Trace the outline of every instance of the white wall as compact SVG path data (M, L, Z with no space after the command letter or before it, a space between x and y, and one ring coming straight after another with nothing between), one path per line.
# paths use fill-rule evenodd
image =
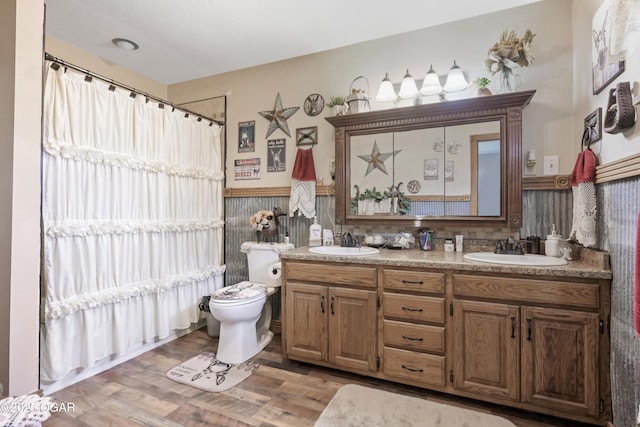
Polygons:
M600 106L603 111L603 121L607 104L609 89L615 87L617 82L630 81L633 88L634 98L637 102L640 95L639 79L640 73L640 46L637 46L635 51L630 52L625 62L625 71L613 82L597 95L593 95L592 91L591 64L591 52L592 40L591 35L592 19L595 13L606 0L582 0L574 2L573 11L574 62L575 66L574 80L575 128L580 130L583 128L584 118ZM598 154L600 164L608 163L640 152L640 124L636 120L636 126L614 136L603 131L602 141L591 146L594 152Z
M0 54L2 58L0 69L0 129L0 184L0 382L4 383L4 394L17 395L29 393L38 389L39 348L38 343L39 312L40 228L40 161L42 54L42 32L44 17L44 0L9 0L0 2Z
M519 71L524 81L519 90L537 89L531 104L524 111L524 150L535 148L541 161L545 154L560 155L560 173L568 174L573 166L581 132L576 131L573 110L573 67L572 0L546 0L540 2L491 14L328 51L169 86L169 97L174 103L228 94L227 129L229 137L227 171L227 187L284 186L290 185L291 172L296 150L295 142L287 137L287 172L283 173L267 173L264 166L260 181L233 181L233 161L238 158L260 157L266 163L266 131L269 123L257 113L272 109L276 95L280 93L284 107L301 106L307 95L318 92L327 100L334 95L348 96L349 86L357 76L363 75L368 79L370 96L374 97L379 84L387 71L393 83L399 83L407 69L420 81L431 65L443 79L455 59L470 80L487 73L483 64L487 51L498 39L503 28L515 28L521 37L528 27L537 34L532 44L535 60L531 66ZM329 184L328 166L334 152L333 129L324 119L329 113L326 109L320 116L308 117L301 109L287 121L293 138L297 127L319 126L319 145L314 150L316 175ZM237 122L256 120L256 153L237 153ZM286 137L281 131L276 131L270 138ZM451 96L472 96L473 88L464 93ZM542 161L536 167L537 174L542 175ZM497 77L490 87L497 92Z

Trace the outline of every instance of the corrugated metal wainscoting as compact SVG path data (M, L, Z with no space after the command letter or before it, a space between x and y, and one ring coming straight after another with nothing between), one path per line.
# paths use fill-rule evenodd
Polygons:
M538 236L544 239L550 232L552 224L555 224L557 230L564 238L568 238L571 231L573 202L572 190L531 190L523 191L523 226L520 231L521 237L534 236Z
M281 196L274 197L235 197L225 198L225 262L226 266L225 285L231 285L248 279L248 273L246 255L240 251L241 244L246 241L257 241L257 235L250 225L249 218L258 211L264 209L272 209L277 206L288 212L289 197ZM280 242L284 241L285 230L289 232L290 240L297 248L308 244L309 226L313 223L312 219L301 216L296 212L295 217L284 216L280 218ZM318 221L323 227L334 229L335 206L333 196L317 196L316 201L316 210ZM273 319L280 319L280 298L278 293L272 298L273 310Z
M631 178L597 185L598 227L598 246L610 253L613 277L612 286L611 329L611 375L614 424L618 426L636 426L640 400L640 337L635 336L633 325L634 269L635 246L638 216L640 209L640 178Z

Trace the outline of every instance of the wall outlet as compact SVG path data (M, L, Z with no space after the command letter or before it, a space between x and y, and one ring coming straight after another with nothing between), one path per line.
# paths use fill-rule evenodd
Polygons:
M557 175L559 172L559 156L555 155L557 156L545 156L544 159L544 175Z

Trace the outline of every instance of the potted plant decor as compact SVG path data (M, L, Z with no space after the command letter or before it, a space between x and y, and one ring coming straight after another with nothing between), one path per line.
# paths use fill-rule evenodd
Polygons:
M330 100L326 104L327 107L331 109L332 113L337 116L345 114L348 107L346 103L346 98L338 96L336 97L330 97Z
M492 93L489 88L488 90L488 86L490 83L492 81L485 77L479 77L474 80L474 83L477 87L475 94L476 97L481 96L485 96L492 95Z

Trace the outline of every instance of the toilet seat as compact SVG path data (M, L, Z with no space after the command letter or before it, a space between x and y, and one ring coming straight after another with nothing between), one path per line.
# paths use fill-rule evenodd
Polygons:
M238 305L249 304L260 300L266 299L267 293L267 288L260 284L248 281L244 281L230 286L224 287L211 294L210 303L227 306L232 305Z

